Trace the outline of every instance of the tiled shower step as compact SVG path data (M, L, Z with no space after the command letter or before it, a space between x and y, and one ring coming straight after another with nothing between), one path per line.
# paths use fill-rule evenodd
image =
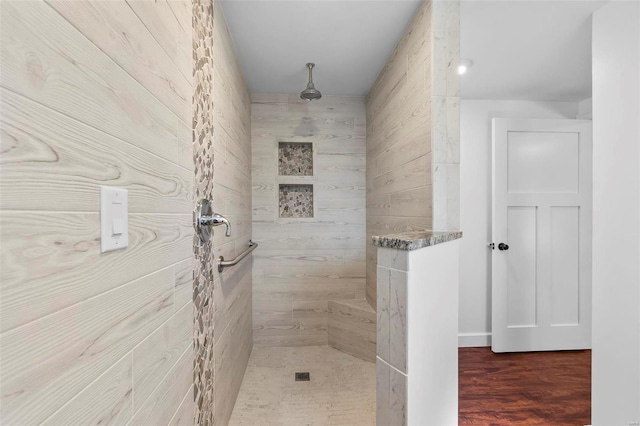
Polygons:
M376 350L376 312L368 303L365 299L328 301L328 344L332 347L367 361L375 362Z

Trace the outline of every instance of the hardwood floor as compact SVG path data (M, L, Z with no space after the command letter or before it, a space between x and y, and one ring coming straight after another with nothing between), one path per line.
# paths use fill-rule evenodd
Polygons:
M488 348L459 348L459 425L589 425L591 417L591 351L572 351L495 354Z

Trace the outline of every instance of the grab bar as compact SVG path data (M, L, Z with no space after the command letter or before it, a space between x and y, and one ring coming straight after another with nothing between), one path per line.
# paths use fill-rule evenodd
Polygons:
M234 259L229 261L225 261L223 256L218 257L218 272L222 272L225 267L233 266L237 264L256 248L258 247L258 243L254 243L250 240L249 248L246 250L239 256Z

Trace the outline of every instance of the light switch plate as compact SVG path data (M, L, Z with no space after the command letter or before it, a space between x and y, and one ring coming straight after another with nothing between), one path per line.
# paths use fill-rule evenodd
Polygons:
M128 191L124 189L105 186L100 186L100 211L101 233L101 252L105 252L122 249L128 247Z

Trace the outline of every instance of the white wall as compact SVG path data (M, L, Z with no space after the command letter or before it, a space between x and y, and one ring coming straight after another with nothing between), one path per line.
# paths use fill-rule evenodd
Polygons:
M421 249L408 252L407 326L408 330L407 345L407 425L458 425L458 364L456 334L457 327L456 320L457 315L456 302L458 297L459 245L464 238Z
M593 348L592 371L592 425L626 425L640 421L640 270L639 266L640 250L639 238L640 226L640 128L640 81L640 5L636 2L610 2L593 14L593 113L594 119L593 264Z
M490 346L491 318L491 262L490 251L487 246L491 239L491 119L495 117L534 118L575 118L578 113L578 102L557 102L482 100L461 100L461 220L461 228L465 236L460 241L459 340L460 346Z
M578 113L576 117L578 119L592 120L593 101L591 97L578 103Z

